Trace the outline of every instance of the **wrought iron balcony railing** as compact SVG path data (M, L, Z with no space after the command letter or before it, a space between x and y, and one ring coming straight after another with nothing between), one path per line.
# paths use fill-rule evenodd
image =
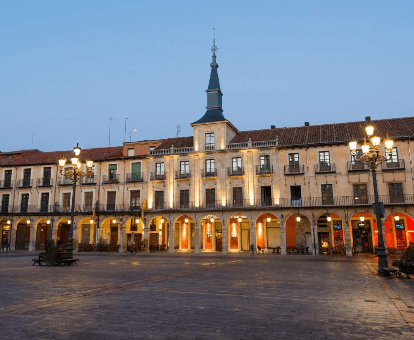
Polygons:
M297 175L304 174L304 165L302 164L291 164L289 165L285 165L284 168L284 174L287 175Z
M175 179L190 179L191 177L191 171L187 171L177 170L175 174Z
M138 182L142 182L144 181L144 177L142 172L138 172L134 173L127 173L126 176L126 181L127 183Z
M66 186L73 185L73 181L70 179L63 177L62 176L59 182L59 186Z
M51 178L38 178L36 182L36 186L39 187L49 187L53 185L53 179Z
M244 174L244 167L228 167L228 175L229 177L234 176L243 176Z
M315 164L315 173L335 173L336 171L336 167L334 163L324 163L326 162L322 163Z
M96 178L95 176L91 177L86 176L81 180L80 184L83 185L96 185Z
M201 174L202 178L212 178L217 177L217 169L211 169L209 170L201 170Z
M347 162L348 166L348 172L359 171L369 171L369 170L368 166L364 163L360 161L349 161Z
M19 179L21 180L16 180L16 187L21 188L28 188L32 187L32 179Z
M0 189L9 189L13 187L13 184L11 180L3 180L1 181L0 182Z
M166 172L159 173L155 173L151 172L150 175L150 180L153 181L161 181L166 180Z
M102 176L102 183L105 184L118 184L119 182L119 174L115 173L109 173Z
M398 159L396 160L389 160L383 163L382 166L383 171L403 170L405 169L405 163L404 159Z
M257 165L256 168L256 175L269 175L273 174L273 165Z

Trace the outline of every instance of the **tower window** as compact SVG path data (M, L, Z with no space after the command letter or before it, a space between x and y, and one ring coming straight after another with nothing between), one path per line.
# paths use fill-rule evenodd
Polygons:
M214 133L206 133L205 136L205 145L208 146L214 146L215 143L214 138Z

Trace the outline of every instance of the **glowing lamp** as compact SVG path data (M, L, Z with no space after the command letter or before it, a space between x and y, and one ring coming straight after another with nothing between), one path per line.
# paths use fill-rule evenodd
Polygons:
M49 225L51 222L52 221L48 220L45 222Z
M139 218L135 219L135 223L138 224L139 223L139 219L137 219Z
M92 218L90 221L90 224L93 224L94 222L94 220Z
M27 225L30 225L30 220L27 220L26 224L27 222Z
M210 221L212 223L214 223L214 218L211 218Z
M361 216L360 219L360 221L365 221L365 217L363 216Z
M400 219L401 218L397 215L394 217L395 221L399 221Z
M355 151L357 147L357 141L351 141L350 143L349 141L349 146L351 151L355 152Z
M328 216L327 219L328 223L329 222L332 220L331 216Z
M7 224L9 224L10 226L11 222L10 220L9 220L7 220Z
M380 145L381 139L380 137L376 136L371 138L372 144L376 147L378 147Z
M76 156L72 156L70 160L71 160L71 164L75 166L78 164L79 160L80 159Z
M361 147L363 153L365 154L369 153L370 145L368 143L364 143Z
M163 223L164 223L164 218L161 218L160 222Z
M374 127L370 125L365 128L366 132L369 137L373 135L374 131Z
M240 216L238 219L238 222L242 222L242 218Z
M74 147L73 152L75 156L79 156L81 151L81 148L77 145L78 146Z
M88 168L92 168L93 166L93 161L89 159L85 161L87 162L86 163Z
M268 223L271 222L271 218L269 217L267 217L267 221Z
M189 221L187 217L184 221L186 223L190 222Z
M68 220L68 224L71 224L71 220Z
M112 222L114 224L116 224L117 220L115 219L113 219Z
M301 221L301 217L299 216L297 216L296 219L297 222L300 222Z
M62 155L62 157L58 159L58 161L59 167L63 168L65 165L67 160Z
M388 137L384 140L384 143L387 150L391 151L392 150L394 141L392 140Z

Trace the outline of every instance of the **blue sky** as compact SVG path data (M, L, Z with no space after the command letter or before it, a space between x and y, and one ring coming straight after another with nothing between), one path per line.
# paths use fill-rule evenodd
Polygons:
M178 1L20 1L0 0L0 105L1 119L0 150L7 151L32 148L37 148L45 151L71 149L78 141L83 148L108 146L108 134L111 116L111 145L121 145L125 138L129 140L130 130L137 129L132 140L168 138L175 136L177 124L182 125L180 136L193 135L190 123L200 118L205 112L207 88L211 62L212 28L216 28L217 59L223 98L224 115L240 130L269 128L271 124L278 126L300 126L306 121L317 124L363 120L368 114L374 119L413 116L414 3L403 1ZM126 138L124 134L124 119L128 117Z

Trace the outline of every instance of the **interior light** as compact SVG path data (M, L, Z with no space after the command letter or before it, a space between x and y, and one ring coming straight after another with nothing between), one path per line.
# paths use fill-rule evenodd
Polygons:
M30 225L30 220L27 220L26 224L27 222L27 225Z
M11 222L10 220L9 220L7 220L7 224L9 224L10 226Z
M271 222L271 218L269 217L267 217L267 221L268 223Z
M211 218L210 221L212 223L214 223L214 218Z
M238 222L242 222L242 218L240 216L238 219Z
M297 216L296 219L297 222L300 222L301 221L301 217L299 216Z
M112 222L114 224L116 224L117 220L115 219L113 219Z
M49 224L52 222L49 220L47 220L46 223Z
M365 128L365 129L368 136L372 136L374 132L374 127L370 125Z
M365 221L365 217L363 216L361 216L360 219L360 221Z
M90 221L90 224L93 224L94 222L94 220L92 218Z
M188 223L189 219L188 221L188 218L185 218L184 222L187 223Z
M71 224L71 220L68 220L68 224Z
M332 220L331 216L328 216L327 219L328 223L329 222Z
M160 222L163 223L164 223L164 218L161 218Z
M137 218L136 217L135 223L138 224L139 223L139 219Z
M394 217L395 221L399 221L400 219L401 218L397 215Z

